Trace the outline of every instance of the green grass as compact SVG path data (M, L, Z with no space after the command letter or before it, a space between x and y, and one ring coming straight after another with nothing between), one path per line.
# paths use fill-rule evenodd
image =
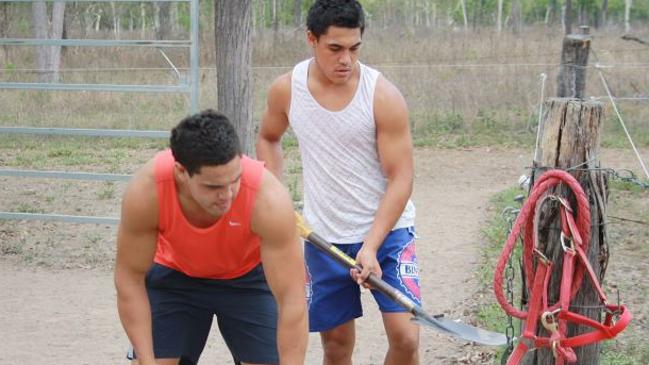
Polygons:
M487 242L482 258L488 261L481 268L481 273L480 277L484 285L490 285L493 281L493 269L504 244L508 236L510 224L510 220L515 217L511 214L506 213L508 209L518 209L521 205L514 199L525 193L520 187L512 187L501 192L493 196L490 200L490 210L491 214L486 224L482 227L481 232ZM520 259L520 245L516 245L514 252L514 260Z
M103 200L109 200L114 198L115 196L115 184L112 182L105 182L102 188L97 195L98 199Z
M633 342L626 346L623 346L614 340L604 342L602 348L601 365L628 365L649 364L649 347L646 343L638 342Z
M413 144L418 147L462 148L480 146L489 146L512 147L529 146L534 143L535 134L526 129L526 126L514 121L516 112L505 112L485 111L481 110L476 117L471 120L466 120L464 116L454 112L443 114L412 114Z
M24 250L22 242L20 242L0 240L0 255L22 255Z
M21 213L32 213L36 214L41 213L45 213L45 211L41 208L36 207L26 202L16 203L15 205L11 210L12 212Z
M490 200L490 215L487 222L481 229L481 233L486 240L486 244L483 249L482 256L482 263L478 269L478 276L486 296L491 299L481 305L477 315L477 319L481 327L495 331L505 333L508 325L508 317L493 297L492 286L494 278L494 269L508 235L509 227L515 216L511 210L520 208L520 204L515 199L525 192L520 187L512 187L493 196ZM521 248L518 244L514 249L512 263L514 270L514 279L512 283L512 290L514 294L514 303L519 303L520 283L516 278L520 277L520 271L517 263L521 254ZM520 320L513 318L512 323L516 336L520 327ZM501 347L496 350L496 364L503 355L505 347ZM507 284L506 279L503 285L506 290Z
M119 172L130 159L134 158L144 161L153 154L142 155L137 151L144 150L156 150L163 149L168 142L164 140L129 138L105 138L50 136L24 136L6 135L0 137L0 154L4 155L3 166L24 169L36 169L49 170L55 168L64 169L97 170L103 172Z
M644 105L638 105L628 106L621 110L622 116L628 131L637 147L645 147L649 146L649 129L645 120L647 112L646 104ZM621 148L630 148L630 143L617 117L611 109L604 117L602 130L601 134L602 138L601 143L602 147Z

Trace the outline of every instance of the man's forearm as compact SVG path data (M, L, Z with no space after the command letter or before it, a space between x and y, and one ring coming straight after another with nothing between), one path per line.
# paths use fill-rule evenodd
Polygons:
M140 364L150 363L154 363L155 356L153 350L152 330L151 319L151 312L147 294L143 284L141 286L137 285L132 285L126 286L122 285L118 285L118 291L117 300L119 316L125 331L135 351Z
M308 328L305 301L304 295L299 298L294 300L294 304L283 305L280 309L278 324L277 338L280 361L282 365L304 364L305 355L308 341Z
M283 181L283 152L280 140L276 141L271 141L261 138L259 138L256 146L257 158L265 162L268 170L272 172L275 177L281 181Z
M396 224L401 216L412 193L412 179L404 178L388 183L385 193L381 200L375 216L374 221L367 235L364 243L377 250L381 245L386 236Z

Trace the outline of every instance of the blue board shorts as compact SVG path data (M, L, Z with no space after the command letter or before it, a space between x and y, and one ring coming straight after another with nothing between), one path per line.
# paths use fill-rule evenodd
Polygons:
M206 342L214 316L216 316L218 327L232 355L235 362L279 364L276 340L277 322L277 305L267 284L262 266L259 265L241 277L223 280L194 278L159 264L154 264L146 275L146 286L151 307L152 317L154 351L156 358L180 358L180 365L193 365L197 363ZM132 360L136 356L131 349L127 357Z
M305 242L305 254L307 274L307 299L309 306L309 328L311 332L320 332L332 329L351 320L363 316L360 294L360 286L356 284L350 276L349 269L342 265L313 245ZM395 229L389 233L377 253L377 258L382 270L382 279L402 292L417 304L421 305L418 269L415 251L415 236L414 227ZM380 292L371 290L381 312L386 313L408 311ZM355 258L363 243L352 244L333 244L350 257Z

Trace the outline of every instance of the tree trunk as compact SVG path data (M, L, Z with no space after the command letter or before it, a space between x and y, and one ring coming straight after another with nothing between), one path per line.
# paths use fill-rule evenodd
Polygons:
M471 18L471 26L473 30L475 30L477 26L478 15L479 7L479 2L477 2L473 4L473 12Z
M564 33L567 35L572 33L571 29L572 23L572 11L571 0L565 0L564 14L563 15Z
M0 5L0 37L5 38L6 38L8 33L7 32L9 28L9 3L5 2L1 2Z
M53 5L51 25L49 36L50 39L62 39L65 9L66 3L64 2L54 2ZM61 58L61 46L51 46L49 49L49 58L48 63L51 76L50 82L59 82L59 73Z
M254 131L252 119L252 82L251 59L252 54L251 33L251 0L215 0L216 59L217 77L218 109L227 116L236 127L244 153L253 155L253 137Z
M520 4L520 0L512 0L511 16L511 20L512 30L513 34L518 35L521 33L522 27L522 13Z
M47 4L43 1L37 1L32 4L32 14L34 34L36 39L61 39L63 28L65 6L65 2L54 2L52 8L52 17L50 22L47 9ZM60 54L61 46L37 46L37 52L38 78L40 82L50 83L51 82L58 82L60 61Z
M32 12L34 35L36 39L46 39L47 37L49 20L47 14L47 4L43 1L36 1L32 3ZM49 78L47 68L48 46L36 46L37 54L37 61L38 75L39 82L49 82Z
M552 25L554 25L556 21L557 15L557 11L558 7L557 0L551 0L549 4L548 5L548 9L547 24Z
M437 28L438 26L438 8L436 3L433 3L432 6L432 18L431 25L433 29Z
M467 13L466 4L465 0L460 0L463 17L464 27L465 32L468 31L468 22Z
M257 1L259 5L259 20L258 24L260 33L265 28L266 24L266 9L265 0L257 0Z
M293 23L295 28L299 28L301 26L302 22L302 0L294 0L294 10Z
M146 37L146 24L147 26L146 19L146 4L144 3L140 3L140 9L141 29L141 36L140 34L141 39L145 39Z
M632 0L625 0L625 8L624 17L625 33L630 33L631 29L630 22L630 12L632 5Z
M413 24L414 24L416 28L420 26L421 26L421 15L420 8L418 0L413 0L413 4L412 8L413 14Z
M129 9L128 12L128 27L129 33L132 33L134 31L135 27L135 18L133 13L133 9Z
M482 0L478 1L475 1L473 5L472 27L475 31L479 25L481 21L481 18L480 20L482 10L481 8L482 4Z
M557 87L557 97L583 98L585 89L586 71L591 40L591 37L587 35L576 35L572 34L565 37L563 41L561 60L561 64L558 76Z
M607 23L608 13L608 0L603 0L600 12L599 23L600 27L606 27Z
M112 25L113 29L114 39L120 39L120 35L121 21L120 22L121 15L118 11L116 2L112 1L113 2L110 2L112 21Z
M532 183L536 181L544 171L541 167L565 169L574 168L571 173L581 185L590 201L591 225L590 243L587 254L590 263L601 284L606 270L609 255L605 222L606 207L608 199L608 184L606 175L599 170L599 135L603 109L601 104L597 102L560 98L546 100L541 142L539 148L540 160L534 162L536 168ZM561 277L563 251L560 243L560 221L558 204L548 203L541 209L538 233L538 247L552 262L553 269L548 292L548 305L552 305L558 301ZM586 274L577 295L571 302L570 310L600 322L600 299ZM574 348L578 360L577 365L599 364L600 345L596 344ZM541 365L554 364L554 358L550 349L540 349L529 352L521 364L528 365ZM549 193L568 198L577 216L581 213L576 208L574 196L568 196L565 187L559 186ZM570 337L591 331L590 327L569 324L567 336ZM547 336L545 332L539 330L538 335Z
M179 4L176 2L172 2L170 5L170 30L172 35L174 36L178 35L181 31L180 22L179 8Z
M10 17L9 14L9 3L5 2L0 2L0 38L8 38L9 24ZM9 47L3 44L2 50L3 48L3 53L7 60L9 59Z
M276 34L278 32L279 22L279 16L278 12L279 4L278 5L279 0L272 0L272 22L273 32Z
M170 10L171 2L154 2L155 16L155 36L156 40L170 40L171 28Z
M81 32L81 38L86 38L92 30L94 22L94 15L92 10L93 4L86 6L82 13L80 17L80 21L79 26L83 28Z
M498 0L497 5L497 15L496 20L497 28L497 32L500 33L502 32L502 25L503 5L503 0Z

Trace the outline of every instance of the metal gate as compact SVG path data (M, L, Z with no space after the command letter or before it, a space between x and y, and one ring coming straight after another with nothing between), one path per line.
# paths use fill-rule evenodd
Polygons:
M167 2L189 2L190 12L190 26L189 39L183 40L112 40L90 39L34 39L0 38L0 46L63 46L96 47L156 47L184 48L189 50L189 77L179 78L176 85L81 84L55 83L0 82L0 89L80 91L138 92L143 93L181 93L188 94L190 98L190 110L193 114L198 111L199 97L199 0L55 0L67 2L136 2L140 3ZM43 128L12 126L0 126L0 134L19 134L106 137L123 137L168 138L170 132L166 131L96 129L63 128ZM106 181L127 181L131 175L81 172L21 170L17 169L0 169L0 176L18 177ZM106 217L12 212L0 211L0 220L27 220L58 221L74 223L115 224L120 220L115 217ZM34 0L0 0L4 2L34 2ZM163 57L174 67L162 51Z

